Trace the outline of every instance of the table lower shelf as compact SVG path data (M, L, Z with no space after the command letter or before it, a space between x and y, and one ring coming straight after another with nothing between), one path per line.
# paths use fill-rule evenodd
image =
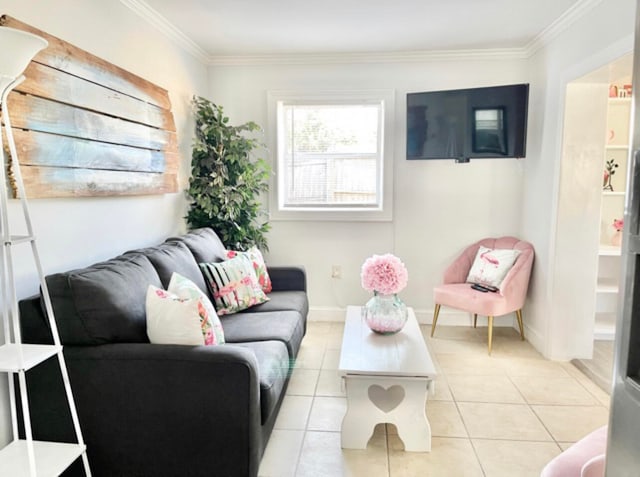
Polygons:
M37 441L33 441L36 466L36 477L57 477L85 451L85 446L80 444ZM0 450L0 463L1 475L16 477L31 477L29 467L28 447L26 440L16 440Z

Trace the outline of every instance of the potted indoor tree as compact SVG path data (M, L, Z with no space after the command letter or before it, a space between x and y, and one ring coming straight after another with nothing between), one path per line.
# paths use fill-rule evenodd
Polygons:
M263 145L257 140L249 135L261 129L255 122L248 122L239 126L229 125L229 118L224 115L223 108L202 97L194 97L193 102L196 125L195 137L192 153L192 172L187 193L190 200L190 206L186 219L190 228L211 227L217 233L226 247L236 250L246 250L254 245L263 250L267 249L266 233L269 229L259 198L260 194L267 191L270 166L264 159L254 157L253 152Z

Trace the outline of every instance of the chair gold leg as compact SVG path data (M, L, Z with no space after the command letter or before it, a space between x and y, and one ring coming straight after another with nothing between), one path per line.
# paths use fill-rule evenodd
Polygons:
M477 314L474 314L474 320L473 327L476 328L477 326Z
M492 340L493 316L488 316L488 354L491 355L492 347Z
M522 310L520 309L516 310L516 314L520 332L522 342L523 341L525 340L522 315Z
M434 315L432 323L431 332L431 337L433 337L440 309L441 305L439 304L435 304Z

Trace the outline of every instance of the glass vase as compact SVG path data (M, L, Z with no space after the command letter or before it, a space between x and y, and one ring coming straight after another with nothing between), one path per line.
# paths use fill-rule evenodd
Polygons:
M364 307L364 315L365 321L371 330L379 334L388 335L399 332L405 325L408 317L406 304L395 294L391 295L384 295L374 292L374 296L368 300Z
M611 238L611 245L618 247L620 247L622 242L622 230L619 230L615 231Z

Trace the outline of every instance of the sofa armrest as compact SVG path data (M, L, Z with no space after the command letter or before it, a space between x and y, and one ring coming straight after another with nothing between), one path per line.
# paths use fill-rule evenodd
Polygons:
M92 468L100 470L99 475L207 476L213 473L222 476L256 476L262 450L258 366L254 353L248 349L231 345L193 347L189 346L142 344L112 344L97 346L65 346L64 351L76 404ZM57 360L50 360L28 372L34 434L38 439L73 441L74 435L66 406Z
M272 282L273 291L306 291L306 273L304 267L298 266L269 266L267 269L269 276Z

